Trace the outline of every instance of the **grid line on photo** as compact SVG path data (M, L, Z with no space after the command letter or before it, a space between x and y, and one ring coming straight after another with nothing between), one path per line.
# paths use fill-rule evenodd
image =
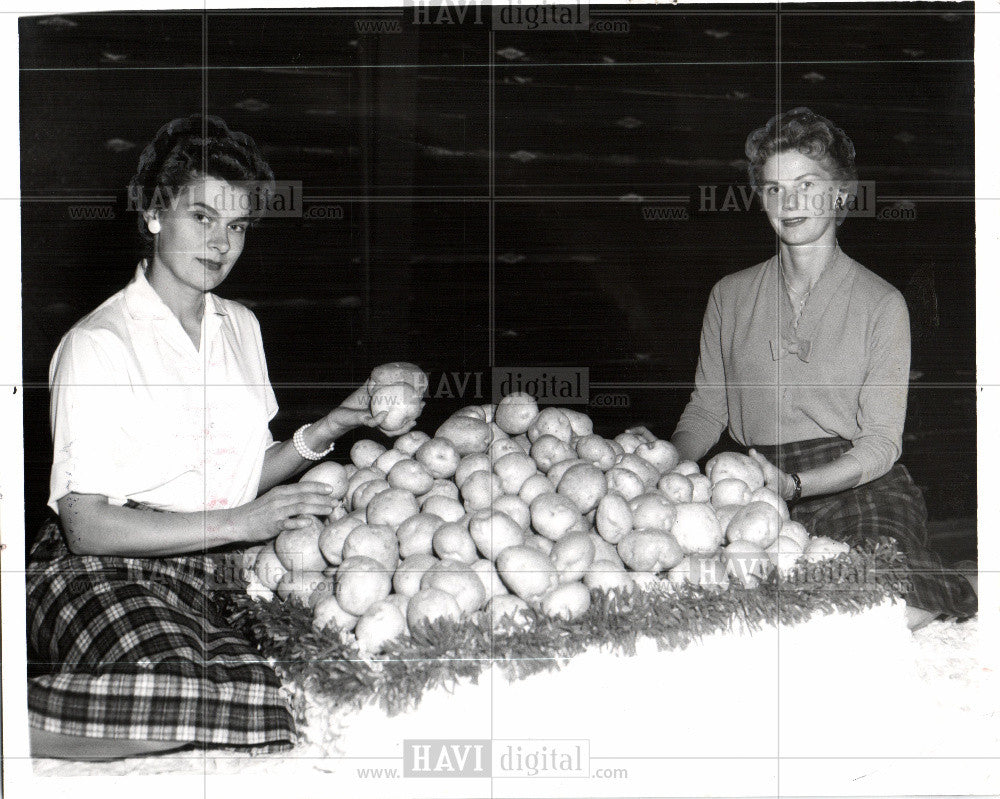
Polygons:
M675 61L605 64L595 64L587 62L536 62L516 67L497 62L496 34L492 29L488 33L488 59L485 63L441 64L409 63L401 64L317 65L301 68L294 64L258 67L252 65L220 66L209 63L209 20L214 17L237 16L242 12L203 13L202 63L181 68L200 71L202 86L202 113L209 113L209 85L216 75L227 70L247 72L287 70L301 71L330 69L341 70L373 71L445 69L456 70L487 68L488 106L488 144L486 153L476 156L486 161L487 171L486 193L463 195L448 193L414 195L368 194L366 189L356 194L315 194L303 198L315 202L361 203L366 206L377 204L416 204L427 205L478 202L487 205L488 223L486 257L488 280L486 349L488 369L498 366L497 348L503 343L498 338L500 324L497 320L497 293L498 253L497 230L498 219L506 205L518 203L542 206L577 205L591 203L622 203L623 197L610 194L504 194L498 189L496 135L498 117L496 108L497 74L515 69L542 70L552 67L577 69L598 66L613 74L634 68L695 66L702 67L743 65L748 66L775 66L776 112L783 110L781 67L797 65L809 66L850 64L867 66L912 65L914 59L830 60L782 60L781 55L782 19L794 16L837 16L848 12L811 10L793 10L787 5L778 4L773 10L698 10L698 16L736 17L746 15L758 17L772 15L776 24L776 58L772 61ZM677 390L691 387L691 382L680 380L594 380L590 388L610 389ZM275 389L304 391L311 389L349 390L357 385L350 382L296 381L278 380L270 383ZM961 203L990 198L976 198L960 195L914 195L898 194L882 197L885 201ZM620 15L639 19L662 16L661 12L653 9L635 8L609 10L591 9L591 15L615 16ZM645 195L623 200L683 204L692 198L689 194L666 195ZM267 12L276 15L292 16L313 13L317 16L356 15L357 11L344 9L327 9L310 12L292 10ZM781 755L780 712L777 706L775 710L779 718L776 761L778 770L777 784L780 792L782 760L810 760L805 756ZM665 760L698 758L595 755L591 759ZM972 64L971 59L920 59L920 64ZM934 388L968 389L972 381L934 382ZM364 10L365 16L399 17L407 13L383 9ZM859 10L856 15L893 15L907 16L908 12ZM208 749L203 750L205 779L203 786L206 796L209 791ZM85 197L59 197L58 201L96 202L105 200ZM366 275L365 288L366 308L370 304L371 294L370 275ZM105 66L80 68L66 67L79 72L105 71ZM491 715L495 703L493 676L491 671ZM495 658L492 633L489 638L489 659ZM933 14L938 12L918 10L908 15ZM124 66L123 70L160 69ZM777 646L780 656L781 628L779 624ZM207 393L212 384L204 383L206 407ZM37 197L30 201L49 202L46 197ZM766 760L771 758L752 756L746 760ZM32 387L43 388L45 384L37 381ZM38 72L59 71L41 67ZM705 755L705 761L722 759ZM309 759L293 753L287 757ZM776 674L780 699L780 675ZM961 10L955 13L963 15L971 13ZM277 760L278 755L264 755ZM246 383L247 387L258 384Z

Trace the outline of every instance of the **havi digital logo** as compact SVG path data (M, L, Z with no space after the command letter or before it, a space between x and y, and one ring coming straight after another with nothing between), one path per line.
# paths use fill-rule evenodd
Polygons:
M458 740L436 739L407 739L403 741L404 751L404 777L490 777L492 761L491 741L487 739L464 739Z

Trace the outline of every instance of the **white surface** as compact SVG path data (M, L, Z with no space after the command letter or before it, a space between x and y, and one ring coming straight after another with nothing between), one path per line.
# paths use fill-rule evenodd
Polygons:
M485 677L481 686L428 697L418 713L379 727L378 714L369 711L353 719L353 756L330 756L317 747L301 746L286 756L261 757L191 754L98 764L35 761L35 796L51 795L67 786L60 777L87 775L205 775L196 795L282 796L294 778L297 796L403 797L544 796L847 796L1000 795L996 754L1000 749L999 707L987 650L980 651L977 622L936 622L912 636L902 628L897 608L881 609L864 621L849 617L822 619L798 628L768 631L734 658L715 659L727 642L713 639L683 655L688 664L657 670L650 665L679 653L658 653L642 659L589 657L559 672L523 681L501 699ZM481 737L491 718L495 738L563 737L590 739L590 778L409 779L360 775L360 768L402 769L397 737L433 708L444 715L428 721L444 733L457 721L467 730L446 733ZM105 796L148 794L145 781L138 777L86 781ZM695 673L698 663L725 677L725 683L696 694L677 677ZM737 682L751 663L777 665L770 688ZM818 677L848 666L854 669L839 688L830 692ZM842 643L848 629L854 642L846 653L823 659L818 655ZM654 688L629 678L648 666ZM524 719L517 716L518 702L540 701ZM627 769L627 777L598 777L598 769ZM723 715L684 715L694 707L720 709ZM415 726L418 738L435 737L433 728ZM567 710L551 711L557 695ZM881 711L894 708L903 715L886 717ZM810 703L792 701L804 692ZM830 722L831 707L843 709Z
M476 684L465 680L453 689L439 688L427 693L415 711L390 718L375 706L356 713L338 714L337 721L347 732L335 741L331 752L347 758L400 757L405 739L572 739L587 738L594 756L641 758L677 757L772 758L781 754L796 757L913 754L913 742L908 740L906 709L917 689L912 637L904 626L902 605L888 604L858 615L830 615L796 626L766 627L753 633L716 633L681 651L658 651L654 641L642 639L636 657L624 657L591 649L557 669L508 683L496 666ZM304 732L316 741L328 724L329 714L319 708Z

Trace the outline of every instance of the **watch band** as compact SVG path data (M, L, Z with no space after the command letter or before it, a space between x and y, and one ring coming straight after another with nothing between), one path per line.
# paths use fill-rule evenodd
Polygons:
M787 502L794 503L800 500L802 492L802 485L800 476L796 473L792 473L790 476L794 483L794 490L792 495Z

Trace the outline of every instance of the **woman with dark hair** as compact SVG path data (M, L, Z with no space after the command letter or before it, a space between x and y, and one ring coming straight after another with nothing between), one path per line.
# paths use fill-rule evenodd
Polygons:
M215 548L261 542L308 523L301 515L331 513L330 487L312 481L278 485L331 451L335 440L350 429L382 421L368 412L368 392L362 386L322 419L299 429L291 441L274 442L267 425L278 409L268 378L258 321L246 307L211 293L226 279L243 250L248 227L260 216L274 177L254 141L213 116L190 116L165 124L143 152L129 191L149 250L129 284L76 324L61 341L50 366L51 420L54 448L49 505L54 512L31 551L27 573L28 642L50 671L29 681L29 715L33 756L107 758L166 750L189 744L251 747L264 750L289 748L295 738L292 717L277 676L245 639L228 627L211 598Z
M803 107L776 116L749 136L746 143L750 179L779 242L777 255L758 265L726 276L713 287L703 322L695 388L671 438L683 458L702 459L725 431L763 467L767 484L791 504L793 517L812 533L852 542L883 536L893 537L908 558L913 587L906 597L909 624L914 628L941 614L962 618L977 613L975 578L945 569L927 547L925 502L905 467L900 462L910 363L910 334L907 307L899 291L842 252L835 235L856 192L855 148L846 134L825 118Z

